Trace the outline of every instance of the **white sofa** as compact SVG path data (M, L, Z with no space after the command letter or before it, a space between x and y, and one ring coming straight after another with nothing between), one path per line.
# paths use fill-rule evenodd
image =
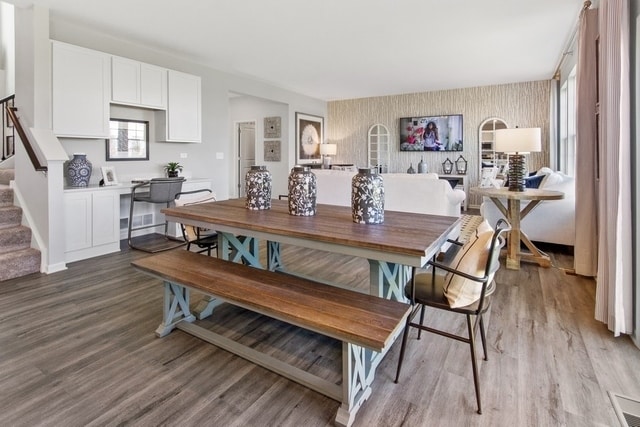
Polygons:
M393 173L389 174L382 174L385 192L385 210L389 210L428 214L459 217L461 212L461 204L466 198L464 191L452 189L448 181L439 179L437 174L418 174ZM316 169L312 170L317 179L317 203L347 206L351 206L351 179L357 172Z
M546 175L538 188L543 189L560 191L564 193L564 199L540 202L521 222L521 228L532 241L575 246L575 183L574 178L559 172L555 172L548 168L541 168L536 175ZM485 196L481 205L481 214L492 226L503 216L492 201ZM521 209L529 203L522 201Z

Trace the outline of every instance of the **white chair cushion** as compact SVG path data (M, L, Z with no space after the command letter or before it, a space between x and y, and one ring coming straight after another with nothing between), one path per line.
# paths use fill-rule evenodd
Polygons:
M450 266L451 268L471 275L480 277L484 276L488 254L493 234L493 230L485 219L459 251L454 258ZM464 307L477 301L480 297L482 289L482 283L474 281L452 273L446 273L444 285L444 293L451 307L455 308ZM493 274L491 274L488 281L490 283L493 278Z

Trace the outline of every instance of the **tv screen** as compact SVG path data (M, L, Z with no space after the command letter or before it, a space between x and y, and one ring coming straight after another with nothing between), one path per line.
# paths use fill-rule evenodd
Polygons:
M456 115L428 116L400 118L400 151L463 151L463 117L460 113Z

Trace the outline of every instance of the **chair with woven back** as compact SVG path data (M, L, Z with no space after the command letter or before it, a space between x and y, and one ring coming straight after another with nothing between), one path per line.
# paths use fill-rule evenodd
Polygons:
M494 275L500 266L499 253L505 242L504 233L511 228L505 220L499 220L494 231L485 220L478 227L465 244L455 242L460 247L450 264L444 264L434 259L428 262L430 272L418 273L416 268L413 269L411 278L405 286L405 295L412 305L412 309L405 325L395 381L398 382L405 353L410 327L418 328L418 340L423 330L470 344L472 368L477 404L477 413L481 414L481 402L476 351L475 336L479 328L484 354L484 360L488 360L486 345L486 336L483 317L490 307L491 296L496 288ZM466 317L467 331L466 336L456 334L424 325L425 311L426 307L462 314ZM417 324L413 319L420 310L420 320ZM447 274L438 274L438 270L441 270Z
M186 249L191 250L192 245L197 246L199 250L195 252L201 253L206 252L209 257L213 248L217 248L218 237L217 233L211 230L200 227L183 224L180 224L182 232L183 238L187 244ZM216 197L211 189L201 189L199 190L187 191L176 194L175 206L186 206L203 203L216 201Z

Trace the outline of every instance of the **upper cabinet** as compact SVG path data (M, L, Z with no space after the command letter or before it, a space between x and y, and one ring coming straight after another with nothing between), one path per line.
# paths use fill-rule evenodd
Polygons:
M167 69L125 58L113 56L111 60L112 84L111 102L115 103L155 109L166 109L167 103Z
M201 81L200 77L116 56L52 40L52 118L54 134L61 137L94 138L109 138L110 103L121 104L158 110L156 115L157 139L161 141L180 142L201 142Z
M93 138L108 138L109 132L109 116L110 80L110 56L104 53L59 42L52 41L52 122L54 133L59 136Z
M167 111L166 115L162 114L156 114L157 133L158 139L161 139L161 135L165 135L164 141L173 142L201 142L201 81L200 77L172 70L168 70L168 96Z

